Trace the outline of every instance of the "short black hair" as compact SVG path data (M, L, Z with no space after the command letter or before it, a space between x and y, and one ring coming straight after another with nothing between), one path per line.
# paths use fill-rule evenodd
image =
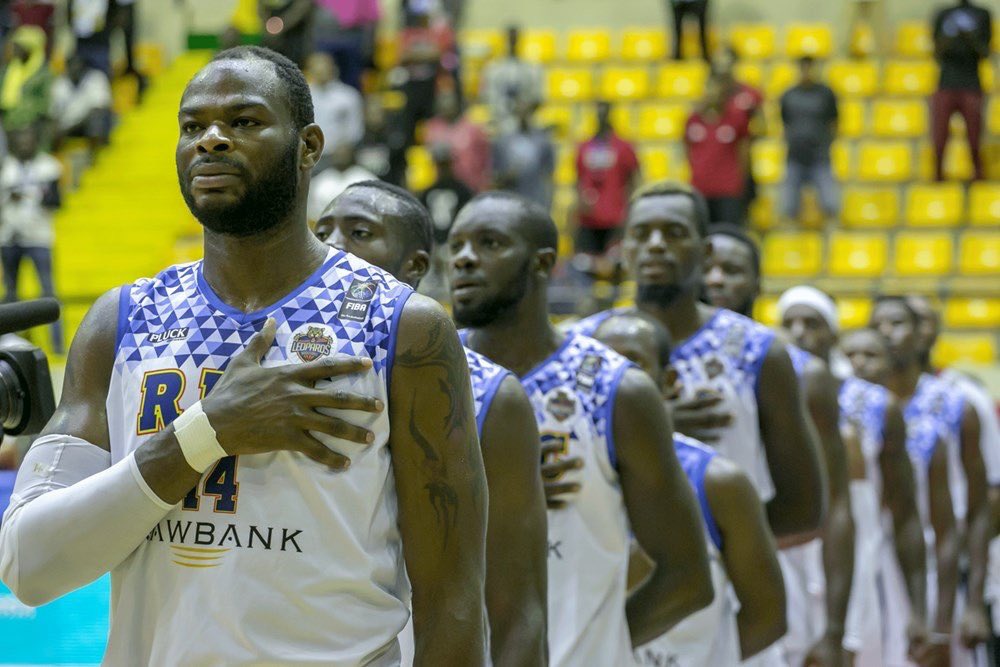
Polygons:
M406 244L408 248L423 250L429 253L433 252L433 220L427 208L409 191L401 187L379 180L366 180L349 185L344 192L356 189L365 188L377 190L391 197L399 205L400 211L398 219L403 223L402 227L406 238Z
M309 86L300 68L289 58L269 48L252 45L242 45L224 50L215 55L210 62L230 60L248 61L263 60L272 64L278 77L284 84L288 98L288 103L296 129L300 130L315 122L313 102Z
M633 193L629 203L630 207L640 200L647 197L677 195L685 196L692 200L695 212L695 226L697 232L702 239L707 238L710 221L710 216L708 206L704 196L696 189L686 183L670 179L665 179L648 183L640 187Z
M598 339L601 332L611 328L614 323L631 322L641 322L650 326L653 330L657 349L660 367L665 368L670 362L673 346L673 342L668 330L660 321L641 311L628 311L614 314L599 325L594 332L594 337Z
M816 60L813 56L809 55L802 55L798 60L798 64L800 67L815 64Z
M756 276L761 277L761 258L760 249L756 241L740 226L730 223L714 223L709 226L708 237L718 234L732 238L745 246L749 251L752 259L753 267Z
M558 249L559 239L558 230L553 219L548 211L538 203L514 192L501 190L494 190L480 193L467 203L466 208L478 202L488 200L500 200L515 204L520 208L521 214L519 220L522 224L526 232L526 236L532 243L536 249L547 248Z
M912 307L905 296L899 295L877 295L873 301L872 314L881 305L887 303L896 303L901 305L914 325L919 326L920 318L916 310Z

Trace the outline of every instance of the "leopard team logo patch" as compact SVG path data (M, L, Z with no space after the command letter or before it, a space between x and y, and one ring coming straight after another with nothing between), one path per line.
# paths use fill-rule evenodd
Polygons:
M296 355L302 362L311 362L324 356L328 356L332 352L333 338L322 326L309 326L306 331L294 335L290 347L290 352Z
M546 402L546 410L556 419L560 422L567 420L575 414L576 410L576 402L570 394L564 390L560 389L552 394Z

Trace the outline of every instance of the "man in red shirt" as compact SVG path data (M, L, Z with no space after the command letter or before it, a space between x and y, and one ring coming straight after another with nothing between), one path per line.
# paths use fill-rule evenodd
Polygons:
M753 176L750 145L758 138L765 135L763 106L764 98L762 91L755 87L740 81L735 77L734 70L739 58L738 53L730 46L723 49L719 49L713 57L712 70L718 74L725 90L724 94L727 113L743 114L749 130L747 140L745 169L746 179L743 199L744 212L757 196L757 186Z
M626 213L627 204L632 191L639 180L639 165L634 147L616 134L610 120L611 104L603 101L597 104L598 129L595 136L579 146L576 161L578 180L578 226L575 250L579 253L602 255L617 238Z
M685 134L685 144L691 169L691 184L706 197L712 222L725 222L742 225L745 220L746 168L749 150L749 114L730 103L724 79L717 73L713 73L706 86L705 98L688 119Z
M426 123L424 129L424 143L429 146L441 144L448 146L454 159L453 164L454 175L477 192L487 189L491 182L491 148L489 138L483 128L463 114L458 96L454 90L442 90L437 97L437 114Z

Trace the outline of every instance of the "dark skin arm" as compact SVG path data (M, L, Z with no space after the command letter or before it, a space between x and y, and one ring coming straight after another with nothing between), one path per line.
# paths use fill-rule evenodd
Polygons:
M722 537L722 556L726 571L740 603L740 609L737 616L742 658L747 659L774 643L787 631L786 602L783 576L777 558L775 542L769 528L763 506L755 489L746 474L729 461L716 457L706 470L705 488L710 507Z
M837 656L841 655L844 628L851 588L854 565L854 521L851 511L847 457L839 426L839 384L822 361L814 358L806 370L804 384L810 416L822 449L829 481L830 503L823 534L823 562L826 579L826 597L827 619L825 635L811 652L817 664L838 664Z
M547 523L545 499L540 472L539 436L534 412L529 400L516 378L508 376L501 384L494 398L483 426L482 441L483 457L489 488L489 516L486 546L486 603L489 616L493 664L499 666L539 666L547 663L546 623L547 603Z
M630 596L625 607L633 646L640 646L660 636L685 617L710 603L713 596L702 520L690 485L677 460L672 441L673 429L659 392L651 378L637 369L628 369L621 381L614 404L613 425L619 472L626 509L636 540L654 564L653 572Z
M389 441L398 496L399 520L406 565L411 584L416 666L478 665L486 663L486 620L484 616L485 547L487 522L487 486L474 413L468 367L455 327L439 304L421 295L412 295L400 317L397 348L390 386L390 420L393 426Z
M767 512L771 528L777 538L820 530L826 511L827 485L818 443L812 433L806 414L806 407L793 366L782 342L774 340L763 363L759 383L764 390L758 393L758 402L760 430L776 495L767 503Z
M970 648L989 639L990 629L985 613L984 593L989 545L991 535L989 489L984 462L980 446L980 424L978 416L972 406L967 404L962 418L961 429L961 459L968 485L967 540L969 567L967 605L960 628L963 643Z
M905 580L911 606L910 637L921 642L927 624L926 601L927 597L926 580L926 550L921 522L917 505L913 468L905 446L906 436L906 426L898 403L892 401L886 408L883 430L883 448L879 458L880 469L883 481L883 503L890 511L893 522L895 551Z

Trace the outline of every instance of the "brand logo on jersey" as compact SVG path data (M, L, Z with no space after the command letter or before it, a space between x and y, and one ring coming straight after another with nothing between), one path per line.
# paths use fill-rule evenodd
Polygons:
M576 383L578 387L586 390L592 389L596 382L596 377L602 365L603 360L600 356L594 355L587 355L581 362L576 378Z
M204 568L220 565L224 555L234 548L239 549L304 553L298 541L304 530L281 527L250 525L241 525L233 523L221 524L205 521L177 520L165 519L155 526L146 537L146 542L157 542L169 544L172 552L173 562L182 566Z
M182 327L180 328L173 328L162 332L150 334L148 338L148 341L153 344L185 339L189 334L189 327Z
M338 314L338 318L361 322L366 321L371 303L377 293L378 285L376 281L370 280L355 279L348 288L342 305Z
M304 362L310 362L330 354L332 349L333 338L321 327L309 326L306 331L293 336L289 351L294 353Z
M568 392L562 389L557 389L554 394L550 396L546 403L546 408L549 413L559 421L562 422L568 419L576 413L576 402Z

